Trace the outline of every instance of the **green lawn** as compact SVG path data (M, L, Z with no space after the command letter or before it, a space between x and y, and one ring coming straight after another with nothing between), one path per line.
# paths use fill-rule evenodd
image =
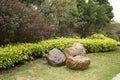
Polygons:
M1 78L4 80L111 80L116 74L120 73L120 49L119 47L116 51L101 53L97 53L87 54L88 58L89 56L91 60L91 63L88 69L84 70L75 70L69 69L65 66L59 67L53 67L47 64L46 60L44 58L40 59L42 58L36 60L29 63L25 63L25 64L20 66L13 70L8 73L0 75L0 79Z

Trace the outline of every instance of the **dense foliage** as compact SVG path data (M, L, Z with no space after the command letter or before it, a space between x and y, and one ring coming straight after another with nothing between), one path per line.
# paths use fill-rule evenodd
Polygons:
M105 5L103 0L102 2L104 3L101 3L101 0L94 1L95 0L88 0L88 2L85 1L87 0L77 0L77 5L78 15L78 19L77 23L78 21L77 33L78 33L83 37L85 37L94 33L96 33L101 32L106 25L106 24L110 22L113 17L113 15L112 10L113 10L108 1L104 1L107 3ZM100 5L98 4L99 2L100 1Z
M33 10L25 6L25 4L23 4L15 0L0 0L0 44L3 44L11 42L13 43L20 42L34 42L38 40L40 40L44 37L47 37L49 32L49 30L47 24L48 23L45 23L44 19L37 11L33 11Z
M9 44L7 43L28 42L34 42L39 41L44 39L50 39L48 40L43 41L36 43L26 43L14 45L9 45L5 47L1 47L0 50L0 68L5 68L10 66L14 66L14 64L23 61L33 59L34 57L38 57L43 56L47 53L53 48L57 48L61 50L62 50L66 47L67 47L71 46L74 42L78 42L83 44L86 49L87 52L102 52L106 51L115 50L116 48L116 41L112 39L108 38L103 35L96 34L87 38L83 39L75 38L63 38L51 39L48 38L53 38L61 36L65 36L75 37L73 36L85 37L94 33L102 32L104 27L110 22L113 17L112 10L112 5L111 7L108 1L109 0L88 0L88 2L85 1L87 0L0 0L0 45ZM116 34L120 34L119 29L116 33ZM107 32L104 33L108 34Z
M116 41L112 39L108 38L102 39L91 39L87 38L83 39L75 38L58 38L56 39L51 39L39 42L40 43L33 43L35 44L31 43L21 44L13 45L9 45L5 47L1 47L0 50L0 68L4 68L12 66L14 66L14 64L19 62L28 60L33 59L35 58L33 57L42 57L52 49L55 48L59 48L57 49L63 50L64 48L72 46L72 45L74 42L78 42L82 44L83 44L83 45L86 49L87 53L90 52L102 52L114 50L116 49Z
M23 42L35 42L39 40L51 38L60 36L58 37L65 36L63 37L71 36L69 37L74 36L85 37L94 33L97 33L103 31L102 29L106 26L106 24L110 22L113 17L112 10L112 6L110 6L110 4L107 0L103 1L97 0L88 0L88 2L85 1L87 0L0 0L0 44L10 43Z
M101 1L88 0L88 2L85 1L87 0L50 0L46 0L42 2L42 3L39 7L38 11L44 15L42 16L45 16L47 22L52 24L50 26L54 27L58 27L57 28L56 36L71 36L75 34L76 34L82 37L85 37L91 34L101 32L102 30L106 25L106 24L110 22L113 17L112 9L113 10L112 6L110 6L110 3L106 0L104 4L104 1L100 2Z
M107 25L104 29L104 33L109 36L109 37L114 39L118 41L120 41L120 23L117 23L113 21L111 23Z
M105 36L102 34L93 34L93 35L86 37L89 39L101 39L104 40L109 38Z

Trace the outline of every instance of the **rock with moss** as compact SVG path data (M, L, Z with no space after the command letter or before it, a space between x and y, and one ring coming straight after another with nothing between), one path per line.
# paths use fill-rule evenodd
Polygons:
M65 48L64 50L64 54L65 54L67 58L66 63L67 67L73 69L84 69L88 68L88 67L90 63L90 60L87 56L86 58L86 53L85 49L82 44L78 43L75 43L71 46L73 47Z
M90 58L82 56L74 56L76 57L71 57L67 58L66 63L67 67L73 69L85 69L89 67L90 63Z

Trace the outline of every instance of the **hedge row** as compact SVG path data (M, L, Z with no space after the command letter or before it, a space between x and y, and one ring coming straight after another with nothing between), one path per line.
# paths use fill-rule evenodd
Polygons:
M82 44L83 44L83 45L86 49L86 51L91 53L98 52L104 52L114 50L116 49L117 45L116 46L117 42L115 40L108 38L104 39L106 40L100 39L87 39L89 38L85 39L80 39L66 38L58 38L60 39L56 39L44 41L43 40L40 44L44 47L48 49L43 49L47 51L44 51L45 53L52 49L53 48L57 48L61 50L62 50L66 47L73 46L71 45L75 42L78 42Z
M102 34L93 34L93 35L86 37L89 39L100 39L104 40L107 39L111 39L107 37Z
M42 56L40 57L45 56L45 54L49 52L50 50L54 48L58 48L58 49L62 50L67 47L71 46L74 42L78 42L82 44L83 44L87 51L88 52L103 52L108 51L115 50L117 46L116 43L116 41L112 39L106 38L105 40L99 39L83 39L67 38L60 38L56 39L52 39L44 41L43 41L36 43L31 43L21 44L13 45L9 45L3 48L0 48L0 68L4 68L12 66L14 66L14 64L19 62L29 60L34 58L35 57Z

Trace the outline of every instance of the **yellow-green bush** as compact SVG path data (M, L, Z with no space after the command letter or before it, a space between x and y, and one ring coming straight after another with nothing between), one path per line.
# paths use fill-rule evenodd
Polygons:
M86 49L87 53L90 52L103 52L108 51L115 50L117 46L116 43L116 41L112 39L108 38L104 39L105 40L101 39L80 39L76 38L78 39L72 38L59 38L57 39L52 39L43 41L36 43L31 43L21 44L13 45L9 45L3 48L0 48L0 68L4 68L12 66L14 66L14 64L22 61L33 59L35 57L41 56L41 57L45 55L47 53L52 49L55 48L59 48L57 49L63 50L64 48L72 46L72 45L74 42L78 42L82 44L83 44L83 45Z
M108 37L107 37L102 34L93 34L93 35L86 37L89 39L108 39Z

